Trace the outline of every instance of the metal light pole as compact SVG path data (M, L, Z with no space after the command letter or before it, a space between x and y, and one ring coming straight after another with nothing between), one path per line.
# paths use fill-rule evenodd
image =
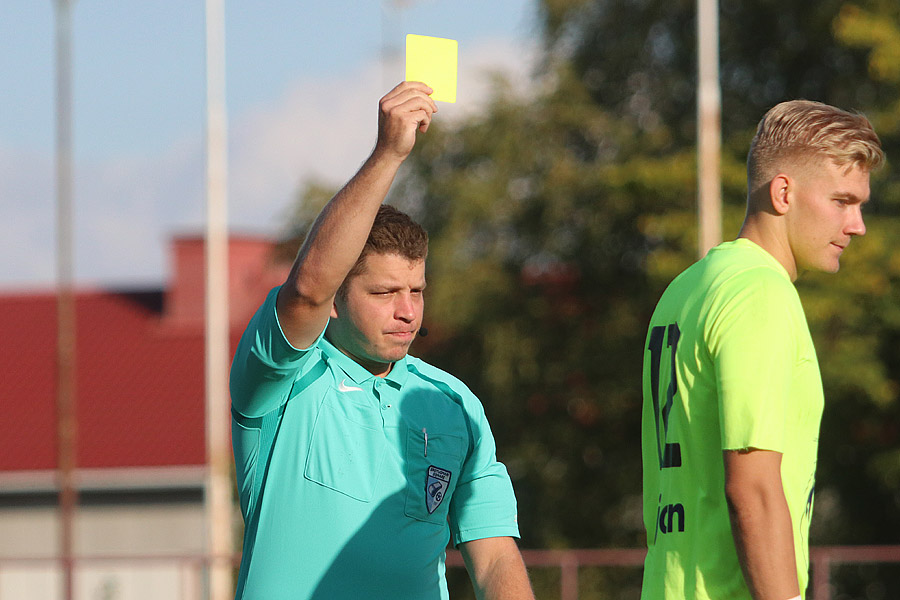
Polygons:
M719 25L717 0L697 0L698 68L697 115L698 160L698 253L701 258L722 239L720 161L721 135L721 94L719 80Z
M74 547L73 522L78 500L78 495L75 480L77 426L75 406L76 395L75 376L75 301L73 287L72 133L71 19L71 0L55 0L56 26L56 185L57 207L57 409L57 481L59 492L59 552L63 574L63 598L72 600L74 592Z
M232 572L232 521L230 423L230 407L227 383L229 344L227 281L227 149L224 75L225 69L224 0L206 0L207 143L207 224L205 245L206 365L205 373L207 440L207 471L205 495L211 600L228 600L233 597Z

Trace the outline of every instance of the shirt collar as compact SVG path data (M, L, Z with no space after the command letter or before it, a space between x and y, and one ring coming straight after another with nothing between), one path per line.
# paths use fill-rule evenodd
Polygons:
M751 240L747 238L736 238L734 241L724 243L721 245L730 244L736 246L740 246L754 249L759 254L764 257L769 264L789 280L791 280L790 275L785 267L767 250Z
M327 360L336 365L350 378L357 384L367 383L378 378L331 343L327 338L323 336L320 346ZM398 389L402 387L408 378L409 374L409 364L408 357L404 356L403 358L395 362L388 374L384 379Z

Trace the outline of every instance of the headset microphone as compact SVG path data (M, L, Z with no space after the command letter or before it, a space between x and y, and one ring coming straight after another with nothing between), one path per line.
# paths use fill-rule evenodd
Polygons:
M424 327L420 327L418 334L419 336L424 337L428 335L428 330Z

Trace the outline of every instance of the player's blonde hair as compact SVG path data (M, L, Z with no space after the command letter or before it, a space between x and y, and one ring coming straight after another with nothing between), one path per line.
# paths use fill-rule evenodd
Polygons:
M756 134L750 146L747 163L748 186L751 194L759 187L765 185L788 165L801 166L827 158L840 167L856 167L871 172L880 167L885 158L880 141L871 124L864 115L845 111L823 103L804 100L794 100L780 103L768 111L759 123Z

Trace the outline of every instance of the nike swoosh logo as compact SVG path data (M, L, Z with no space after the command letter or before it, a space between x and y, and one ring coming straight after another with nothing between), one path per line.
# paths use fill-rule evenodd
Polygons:
M338 390L341 392L359 391L363 391L363 389L359 387L351 386L346 385L346 378L339 383Z

